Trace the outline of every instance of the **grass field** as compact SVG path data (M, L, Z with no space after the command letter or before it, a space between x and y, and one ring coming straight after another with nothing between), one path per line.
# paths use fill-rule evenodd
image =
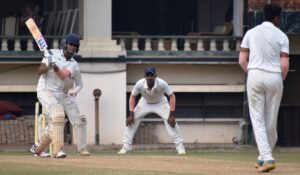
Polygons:
M183 156L178 156L172 151L135 151L127 155L123 156L118 155L114 152L94 152L90 157L83 157L73 154L68 154L67 159L40 158L34 157L28 153L0 153L0 175L54 175L129 175L197 175L249 175L256 174L253 164L256 159L256 150L244 150L242 151L225 152L215 151L192 151ZM269 174L288 175L300 175L300 152L297 150L291 150L276 150L274 154L278 166Z

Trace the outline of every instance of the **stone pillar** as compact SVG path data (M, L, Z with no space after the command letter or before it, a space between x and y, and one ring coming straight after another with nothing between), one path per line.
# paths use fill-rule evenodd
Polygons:
M233 34L235 36L243 36L243 19L244 5L244 1L240 0L234 0L233 3L234 3L233 8L233 29L234 27Z
M82 0L81 5L82 3L82 11L81 15L83 15L82 19L83 31L83 39L81 42L80 50L79 54L85 57L117 57L125 54L121 52L121 47L115 43L117 42L111 39L112 27L112 0Z

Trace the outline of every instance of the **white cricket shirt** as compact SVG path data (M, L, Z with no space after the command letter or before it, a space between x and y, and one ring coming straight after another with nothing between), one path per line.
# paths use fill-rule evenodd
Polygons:
M248 31L245 35L241 44L241 48L248 48L250 51L248 66L248 70L251 69L259 69L271 72L281 72L280 63L280 52L283 52L289 54L289 41L287 35L274 25L270 22L264 22L259 25Z
M171 95L173 92L171 88L167 83L167 82L157 77L156 76L155 83L152 89L150 90L147 84L147 82L145 78L139 80L135 85L131 93L131 95L136 96L140 94L141 94L143 99L148 103L158 103L162 101L164 97L165 98L166 98L164 94Z
M57 92L58 91L62 91L64 88L64 81L59 78L56 74L53 69L50 69L49 71L44 74L41 75L39 79L37 87L37 91L44 90L44 89ZM75 72L80 69L79 68L77 63L72 57L71 59L67 61L63 54L62 50L56 49L52 49L50 50L52 53L52 62L56 62L55 63L59 68L60 69L66 69L71 72L71 77L73 77ZM48 62L46 58L43 58L42 63Z

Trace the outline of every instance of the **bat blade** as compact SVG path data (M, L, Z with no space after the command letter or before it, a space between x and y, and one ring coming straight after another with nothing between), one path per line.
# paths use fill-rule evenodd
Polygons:
M42 34L37 26L35 22L32 18L29 18L25 23L32 35L40 50L42 51L46 51L48 47L48 46Z

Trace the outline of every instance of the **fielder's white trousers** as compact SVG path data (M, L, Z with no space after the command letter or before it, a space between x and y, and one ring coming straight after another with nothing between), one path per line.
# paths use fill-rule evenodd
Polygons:
M134 124L133 124L128 127L126 127L124 135L123 140L124 145L131 145L133 141L134 136L144 116L150 113L154 113L161 117L163 120L168 133L172 139L173 143L177 146L183 143L183 140L181 136L179 127L178 126L176 122L176 124L174 128L173 128L168 124L167 120L169 116L170 108L169 104L167 99L165 98L159 103L153 104L149 104L142 98L141 98L134 110L134 116L135 120Z
M275 160L272 156L272 150L275 146L277 139L277 132L276 128L277 122L277 117L283 91L283 82L282 78L281 73L274 73L256 69L250 69L248 72L247 87L248 99L250 114L251 119L256 141L258 147L259 153L258 160Z

